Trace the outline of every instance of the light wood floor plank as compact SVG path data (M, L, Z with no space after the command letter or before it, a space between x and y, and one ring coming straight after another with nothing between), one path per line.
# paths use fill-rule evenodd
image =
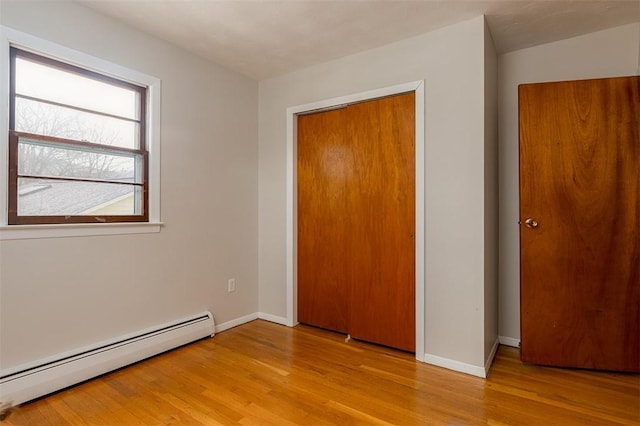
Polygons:
M3 426L26 425L284 425L337 425L360 424L425 425L455 424L466 425L640 425L640 375L575 370L523 365L516 348L500 347L487 380L416 362L413 355L357 341L345 342L343 335L305 326L290 328L258 320L218 334L213 338L197 342L26 404L20 407L3 422Z

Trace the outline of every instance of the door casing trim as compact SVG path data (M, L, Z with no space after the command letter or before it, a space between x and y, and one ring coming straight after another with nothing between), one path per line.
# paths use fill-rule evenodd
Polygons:
M286 325L293 326L297 324L297 183L296 159L297 155L297 116L301 114L328 109L350 104L408 92L415 92L415 296L416 346L415 356L418 361L425 362L425 352L425 150L424 125L425 117L424 80L419 80L401 84L290 107L286 110L286 181Z

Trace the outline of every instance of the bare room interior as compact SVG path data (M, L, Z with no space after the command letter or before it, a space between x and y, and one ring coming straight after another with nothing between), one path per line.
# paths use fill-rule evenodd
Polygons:
M623 0L423 0L185 0L0 0L0 418L3 424L399 424L638 424L640 417L640 2ZM126 141L105 139L104 127L78 131L79 118L129 132ZM64 172L36 161L43 155L67 157ZM32 124L52 110L58 126ZM94 176L97 158L113 169Z

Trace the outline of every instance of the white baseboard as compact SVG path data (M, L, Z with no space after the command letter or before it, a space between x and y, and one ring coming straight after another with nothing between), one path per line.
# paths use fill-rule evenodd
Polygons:
M520 340L515 338L507 337L503 336L499 336L499 343L506 346L516 347L519 348L520 346Z
M287 326L289 326L289 324L286 318L260 312L257 314L258 318L264 320L275 323Z
M445 358L429 354L424 354L424 362L430 364L482 378L486 378L498 348L502 341L503 337L499 337L495 342L493 347L484 367L476 366ZM221 332L256 319L260 319L282 325L289 326L288 322L286 318L261 312L257 312L217 325L216 328L216 333Z
M485 377L487 377L492 364L500 344L500 339L501 338L497 337L487 360L486 360L484 369L485 371Z
M216 325L215 329L216 333L218 333L232 328L249 322L259 318L258 313L253 313L235 319L227 322Z
M216 333L218 333L255 320L260 319L279 324L289 326L286 318L264 313L260 312L256 312L251 314L250 314L216 325L215 329Z
M430 354L425 354L424 359L426 363L445 368L451 370L460 372L483 378L486 378L486 374L485 367L477 366L453 360L445 358Z

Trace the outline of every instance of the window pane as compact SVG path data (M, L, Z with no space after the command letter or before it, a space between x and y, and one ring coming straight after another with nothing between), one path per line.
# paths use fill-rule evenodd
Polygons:
M35 101L20 98L16 98L15 115L15 130L30 133L114 146L135 149L139 148L138 137L139 124L132 122L79 111Z
M98 151L75 146L20 138L18 144L18 175L25 175L51 177L59 177L83 179L99 179L132 183L142 183L142 156L133 154Z
M16 61L16 94L29 96L101 112L139 120L139 94L135 91L115 86L73 73L61 70L37 63L18 57Z
M137 186L101 183L18 178L18 216L51 216L60 215L64 216L87 215L142 215L141 188Z

